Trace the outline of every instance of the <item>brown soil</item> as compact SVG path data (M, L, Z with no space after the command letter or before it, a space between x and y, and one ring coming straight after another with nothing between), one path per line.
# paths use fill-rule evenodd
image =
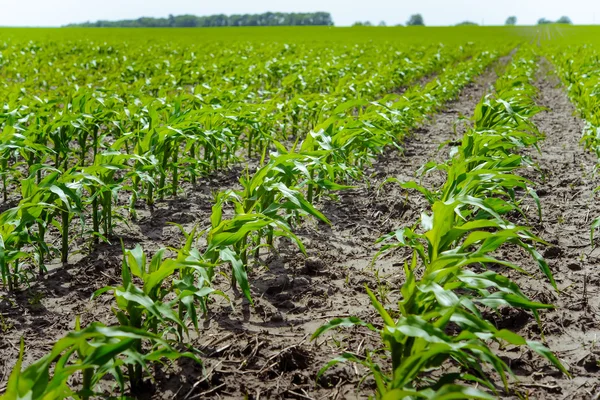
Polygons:
M377 324L378 319L365 294L365 284L393 302L403 281L402 266L405 254L398 251L371 264L377 248L373 243L383 234L414 223L427 205L416 193L409 196L395 184L379 187L387 178L414 179L420 166L433 159L447 159L447 149L438 150L440 144L458 138L467 122L460 117L469 115L497 76L491 69L465 89L457 100L406 140L403 155L395 151L386 152L368 172L366 182L339 194L337 200L323 200L320 208L333 224L306 224L299 233L309 253L308 260L291 245L281 241L276 255L262 258L263 265L254 267L251 278L254 308L230 289L224 277L215 283L229 295L232 303L218 297L210 306L210 315L191 340L204 354L205 377L199 366L186 362L156 372L157 388L146 396L158 399L229 398L365 398L373 393L373 382L368 379L359 384L367 371L359 366L344 363L329 370L315 383L319 369L344 351L363 354L365 349L376 349L381 340L368 330L350 329L311 342L310 337L317 328L334 317L355 316ZM573 117L573 109L557 81L541 77L538 83L541 89L540 102L553 110L539 115L535 122L548 134L540 155L532 154L547 176L544 182L533 172L530 177L540 182L537 187L544 210L544 222L537 227L541 236L557 245L545 251L562 292L557 296L540 280L522 279L522 288L532 297L556 303L557 310L543 314L545 338L573 373L573 381L557 375L547 364L527 353L505 352L523 385L521 391L533 398L590 398L596 389L599 353L594 350L597 322L599 279L593 274L600 252L589 245L589 224L600 212L592 200L594 157L584 153L578 142L582 122ZM25 365L47 353L55 341L73 327L76 314L81 316L83 325L93 321L112 322L110 294L90 303L90 295L102 286L119 284L120 245L101 245L90 255L65 268L59 268L18 294L0 293L0 331L0 393L18 354L20 336L26 342ZM208 226L213 191L236 186L239 169L217 175L186 191L188 197L157 204L156 210L141 212L138 222L119 232L128 248L140 242L151 253L161 246L180 246L182 235L166 222L178 222L188 229L195 225ZM516 330L531 339L539 339L540 333L530 315L515 313L498 316L497 324ZM426 176L427 186L443 182L441 173Z

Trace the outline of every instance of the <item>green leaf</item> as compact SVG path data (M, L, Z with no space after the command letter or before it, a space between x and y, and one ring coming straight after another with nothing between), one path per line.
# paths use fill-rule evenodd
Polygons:
M320 212L305 199L300 192L291 189L287 187L287 186L280 182L275 185L282 195L295 205L297 207L303 210L310 215L311 215L328 224L331 224L329 220Z
M219 251L220 257L223 261L231 263L232 267L232 271L234 276L235 281L239 284L242 291L249 302L253 304L251 296L249 284L246 270L246 266L242 262L232 250L228 248L224 248Z
M367 323L356 317L347 317L343 318L336 318L323 325L316 330L311 337L311 340L313 340L320 336L324 333L332 329L341 328L346 328L356 326L361 326L366 327L371 330L377 332L377 330L374 326L369 323Z
M567 370L553 353L547 348L542 344L536 341L527 341L527 345L533 350L547 359L556 367L568 377L571 377L570 373Z
M143 279L146 272L146 256L140 244L137 244L135 248L130 250L125 250L125 255L129 269L134 276L138 277Z
M594 219L591 225L590 232L590 242L593 246L594 234L595 230L599 227L600 227L600 217L599 217L595 219Z

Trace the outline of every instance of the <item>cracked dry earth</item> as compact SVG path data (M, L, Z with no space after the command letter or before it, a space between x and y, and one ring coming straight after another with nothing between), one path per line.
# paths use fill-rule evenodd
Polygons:
M310 256L307 260L291 244L280 241L277 256L263 257L263 266L253 269L251 279L254 308L230 290L224 277L216 285L226 291L233 303L217 298L193 344L202 350L206 377L198 365L184 361L156 372L156 388L142 397L158 399L238 398L327 399L365 398L374 392L374 383L369 378L360 383L366 372L362 367L350 364L337 365L315 380L321 367L344 351L361 354L380 345L379 337L365 329L348 329L312 342L309 338L318 327L334 317L355 316L370 322L379 321L364 291L365 284L374 290L382 283L396 289L403 283L402 264L407 254L399 251L371 263L377 247L372 244L383 234L415 223L428 204L417 194L407 194L394 183L379 187L389 177L405 180L414 179L419 167L429 161L447 159L448 147L438 150L441 143L459 139L475 107L498 76L493 67L464 89L458 98L406 139L403 153L387 151L368 172L368 181L340 193L337 200L325 200L318 206L333 224L306 224L299 232ZM524 171L535 183L543 208L543 221L538 224L534 206L527 208L538 234L555 245L544 251L562 292L556 294L540 279L516 277L525 292L535 299L555 303L558 309L542 314L545 339L573 374L573 380L560 376L538 357L506 348L503 354L520 380L518 390L523 398L548 399L590 399L597 393L599 352L596 347L599 277L595 275L600 250L589 244L589 224L600 212L595 198L594 155L585 153L578 142L582 126L557 79L548 73L550 66L544 62L536 85L540 88L539 103L550 109L538 115L535 121L547 137L541 146L541 154L530 152L544 173ZM114 322L110 312L111 296L104 296L93 302L88 301L94 290L120 282L120 246L101 245L95 252L65 269L59 269L14 297L0 296L3 335L0 341L0 392L17 357L20 337L24 336L27 347L24 363L30 363L47 353L54 341L72 329L76 314L86 323L93 321ZM181 243L182 236L166 222L178 222L188 229L199 222L201 227L209 223L211 191L234 186L239 171L218 174L188 193L188 197L158 204L156 211L144 213L139 223L124 232L126 248L141 243L148 250ZM541 339L536 322L528 313L509 313L495 316L497 326L513 329L531 339ZM445 177L439 171L423 178L427 187L441 184ZM536 267L525 264L537 278ZM397 294L393 291L388 294L391 302Z

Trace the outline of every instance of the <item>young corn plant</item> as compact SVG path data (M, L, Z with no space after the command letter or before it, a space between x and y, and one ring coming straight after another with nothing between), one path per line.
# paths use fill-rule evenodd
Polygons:
M28 282L27 271L21 268L31 261L31 255L22 249L27 245L31 245L31 237L23 226L19 224L18 216L12 213L6 212L0 215L0 274L2 278L2 283L10 291L18 289L20 284Z
M164 339L175 338L181 343L184 334L188 333L187 321L189 317L197 330L198 324L195 302L199 301L205 310L207 297L211 294L223 294L210 287L213 265L206 262L191 249L194 233L190 233L186 241L186 245L178 251L178 256L174 259L165 259L166 249L161 249L148 261L143 249L138 245L133 249L124 251L122 270L122 285L117 287L109 286L94 292L93 299L109 291L114 293L117 307L113 311L121 326L143 331ZM131 388L135 391L141 388L144 370L142 364L128 365L128 375ZM137 353L146 354L140 339L131 343ZM142 282L141 288L136 281ZM176 279L176 272L180 275Z
M215 262L220 258L231 262L233 268L232 285L239 284L245 296L250 300L249 284L247 280L248 254L253 253L258 259L258 251L263 245L263 239L267 239L265 245L272 248L276 236L285 237L297 244L301 251L305 252L303 244L293 232L293 226L301 217L310 216L328 224L329 220L308 201L296 185L299 175L297 171L305 171L309 175L308 168L303 162L308 156L291 153L286 155L274 156L269 163L257 170L252 177L242 177L240 180L243 187L242 191L225 191L218 194L212 209L211 222L211 229L208 234L207 258ZM231 218L223 218L224 206L228 203L232 203L234 214Z
M18 205L0 214L0 223L5 226L7 237L3 239L5 248L14 258L13 278L19 277L23 259L35 260L40 274L44 274L46 270L45 265L46 258L52 253L52 246L46 242L46 232L52 225L58 230L61 236L60 255L61 262L66 263L68 258L69 250L70 227L73 216L82 216L83 209L79 182L73 180L73 175L68 171L62 174L57 171L52 171L37 184L34 169L33 176L21 182L21 190L22 198ZM35 254L27 254L22 251L24 245L31 245L35 250ZM8 277L11 273L5 263L4 274ZM14 288L17 282L13 279L11 284ZM12 245L9 249L5 247L8 243Z
M5 392L0 398L4 400L20 400L29 399L34 400L55 399L59 400L71 398L85 400L106 396L106 392L97 392L96 388L106 375L111 375L124 397L127 392L127 379L131 380L131 370L150 371L150 366L164 359L173 360L183 357L190 358L200 363L195 354L178 350L168 341L148 331L127 326L110 327L96 322L81 330L77 321L75 330L56 342L50 353L21 371L25 344L21 341L20 356L9 378ZM135 386L129 386L130 393L135 394ZM144 353L138 350L143 347ZM79 377L78 381L72 378Z
M487 268L493 265L503 266L525 273L522 268L508 261L495 258L492 253L502 245L509 243L520 245L530 251L530 247L525 241L539 240L524 228L507 224L497 215L491 219L474 219L465 223L463 211L459 217L456 210L472 209L473 203L483 206L483 202L474 198L465 203L436 201L432 207L433 216L422 216L423 235L407 227L392 235L398 242L386 245L382 251L388 251L398 247L410 247L413 253L412 261L403 268L407 279L401 289L402 298L398 305L399 318L394 319L367 289L373 305L383 319L384 327L381 331L357 319L347 318L333 320L315 332L315 338L334 328L352 325L363 325L379 332L392 357L392 376L385 375L377 363L346 354L328 364L325 369L343 360L359 362L369 367L375 378L378 398L389 399L407 396L416 398L425 397L431 392L441 390L448 384L464 396L459 398L490 398L487 394L466 387L456 388L457 381L469 381L482 384L495 393L494 379L481 367L487 363L501 378L508 391L507 375L512 375L509 367L491 350L488 340L515 345L526 345L547 358L562 371L567 373L556 357L540 343L526 340L513 332L497 329L483 317L483 310L509 306L532 311L539 322L538 311L553 306L532 301L523 294L517 285L505 277ZM443 375L437 380L428 379L423 373L450 360L460 365L463 373ZM483 272L469 268L476 265L484 267Z

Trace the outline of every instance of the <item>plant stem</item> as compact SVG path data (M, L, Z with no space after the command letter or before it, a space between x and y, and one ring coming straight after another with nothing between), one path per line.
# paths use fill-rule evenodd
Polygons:
M89 400L92 392L92 382L93 374L94 370L90 368L83 370L82 391L82 400Z
M179 175L177 163L178 159L178 150L175 146L175 148L173 152L173 165L172 186L172 196L175 197L177 196Z
M93 240L94 244L98 244L98 238L97 234L100 234L99 229L98 206L98 202L97 189L93 188L91 194L93 198L92 203L92 214L93 232L97 235L95 235Z
M68 236L69 226L69 210L62 210L61 215L62 213L62 242L61 257L61 261L63 264L67 264L68 252L68 246L69 240Z
M160 178L159 182L158 191L159 199L163 199L163 190L165 183L168 165L168 162L170 154L170 141L167 140L165 143L164 148L162 164L162 168L160 172Z
M153 206L154 202L153 197L153 184L150 182L148 182L147 197L146 201L148 206Z
M195 161L196 159L196 145L194 144L193 143L190 149L190 159ZM196 172L195 167L191 174L191 181L192 185L196 186Z
M247 156L249 160L251 158L252 150L252 145L253 137L252 130L251 127L249 130L248 137Z
M112 234L112 194L111 190L108 189L103 192L103 209L104 229L104 233L106 237Z
M45 268L44 264L45 250L44 252L45 238L45 234L46 228L42 222L38 221L38 242L39 264L39 272L40 276L42 276L44 272Z

